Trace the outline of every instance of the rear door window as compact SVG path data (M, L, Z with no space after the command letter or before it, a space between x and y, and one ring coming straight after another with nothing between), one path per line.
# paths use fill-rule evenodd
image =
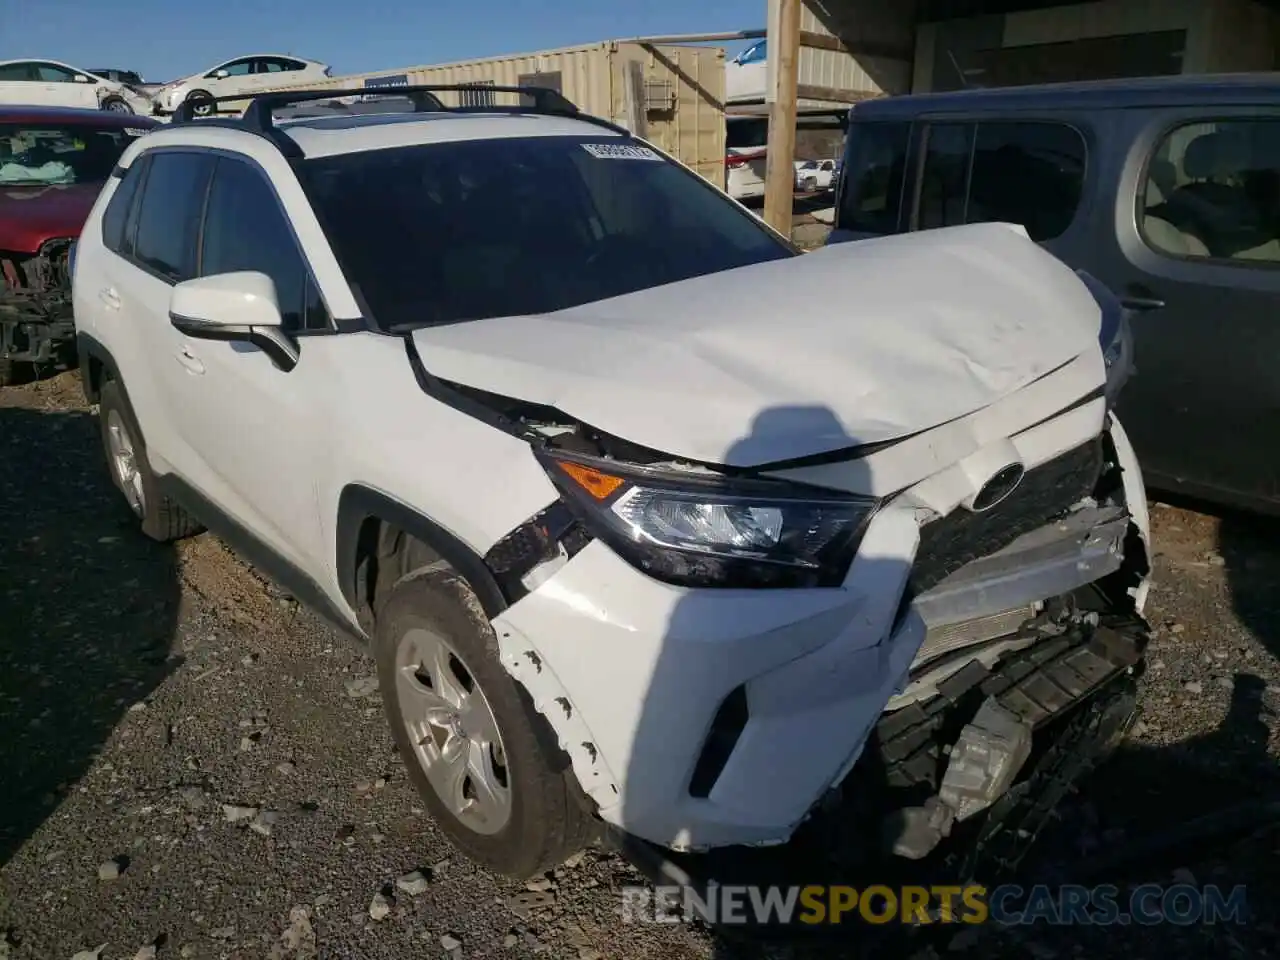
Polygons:
M1180 125L1165 135L1147 164L1146 182L1139 194L1138 222L1145 242L1160 254L1191 259L1229 261L1242 265L1273 267L1280 263L1280 120L1273 118L1194 121Z
M895 233L898 228L908 157L911 129L910 122L890 122L872 121L853 124L849 130L848 163L843 175L844 182L839 210L837 228L844 230L882 234Z
M976 133L967 222L1009 222L1024 225L1033 241L1047 241L1062 235L1074 221L1082 199L1087 157L1086 143L1078 130L1066 124L1054 122L992 122L979 124Z
M23 62L0 65L0 82L29 82L37 79L33 64Z

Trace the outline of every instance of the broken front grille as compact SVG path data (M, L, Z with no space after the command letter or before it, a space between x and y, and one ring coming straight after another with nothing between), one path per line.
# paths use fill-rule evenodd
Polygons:
M961 508L924 526L908 586L909 598L919 596L968 563L1003 549L1019 537L1056 519L1095 489L1103 464L1103 439L1099 437L1027 472L1018 487L1003 501L986 512L977 513Z

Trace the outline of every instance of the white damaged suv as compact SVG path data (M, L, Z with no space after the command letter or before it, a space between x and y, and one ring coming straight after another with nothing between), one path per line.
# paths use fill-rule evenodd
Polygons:
M1115 723L1089 742L1105 748L1131 718L1144 647L1149 535L1142 476L1110 404L1131 363L1119 303L1006 224L981 224L826 248L806 255L661 150L544 92L524 91L524 107L448 108L422 87L412 110L276 121L273 110L334 91L260 96L240 120L178 120L132 145L87 220L74 257L73 291L83 384L99 415L111 475L147 535L164 541L210 528L299 598L371 645L394 738L433 818L465 854L517 878L550 868L605 829L671 852L784 843L843 796L877 797L865 833L886 835L886 855L920 859L939 847L957 822L980 822L1082 713L1105 708Z

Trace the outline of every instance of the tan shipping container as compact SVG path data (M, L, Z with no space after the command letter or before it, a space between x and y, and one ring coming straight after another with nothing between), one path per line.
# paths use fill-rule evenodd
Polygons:
M724 50L720 48L608 41L585 46L448 64L425 65L348 75L305 85L306 89L333 88L395 89L399 85L475 85L477 91L465 91L466 102L477 105L516 105L516 94L485 93L484 86L551 86L586 113L614 122L647 139L723 190L725 186ZM440 95L446 105L460 105L460 93L446 92Z

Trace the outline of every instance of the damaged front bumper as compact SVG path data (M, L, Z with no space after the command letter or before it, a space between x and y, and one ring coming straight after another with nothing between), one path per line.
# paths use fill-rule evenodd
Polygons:
M676 851L786 843L826 797L861 786L856 767L880 725L948 701L957 684L1021 658L1052 656L1053 639L1023 625L1041 622L1055 601L1093 586L1105 600L1101 612L1122 611L1140 623L1149 557L1145 495L1134 455L1118 423L1111 417L1105 436L1061 453L1027 473L1016 493L990 513L957 512L923 524L911 497L901 497L876 512L841 589L703 590L678 587L644 576L599 541L591 542L494 621L504 663L552 724L580 782L607 824ZM976 724L969 741L963 741L949 788L955 808L913 813L905 802L896 844L904 855L922 855L932 834L919 832L922 821L941 836L981 796L997 797L1007 785L1004 772L983 787L968 744L993 756L994 735L1011 735L1004 702L978 717L978 703L958 722ZM1099 684L1138 662L1116 653L1104 671L1081 654L1073 663ZM1064 710L1087 698L1092 688L1075 679L1065 685ZM1014 742L1005 769L1016 768L1023 748ZM1085 645L1107 641L1092 625ZM1070 494L1083 477L1097 484Z
M69 257L72 239L47 241L35 255L19 255L0 252L0 359L43 365L66 360L74 350L75 334L71 295Z

